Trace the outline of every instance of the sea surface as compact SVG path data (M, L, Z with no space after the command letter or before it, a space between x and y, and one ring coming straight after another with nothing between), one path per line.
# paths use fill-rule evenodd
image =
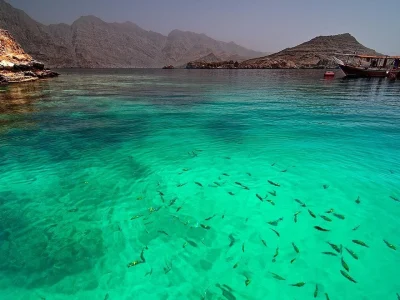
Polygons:
M323 80L323 71L243 70L61 70L62 76L55 79L0 88L0 299L101 299L284 299L397 300L400 290L400 82L383 79Z

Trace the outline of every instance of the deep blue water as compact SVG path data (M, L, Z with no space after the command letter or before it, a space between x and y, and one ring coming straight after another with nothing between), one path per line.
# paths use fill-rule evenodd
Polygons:
M350 299L395 299L400 291L400 234L400 81L390 82L384 79L323 80L323 71L219 70L64 70L58 79L0 88L0 299L312 299ZM345 271L356 283L345 278L341 271ZM315 225L328 231L316 230Z

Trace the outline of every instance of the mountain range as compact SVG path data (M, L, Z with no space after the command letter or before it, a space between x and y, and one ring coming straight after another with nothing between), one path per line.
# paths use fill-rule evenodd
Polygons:
M56 68L69 67L94 68L107 68L111 67L120 68L159 67L167 64L178 65L184 65L189 61L198 59L207 55L212 52L222 59L228 59L243 60L264 55L265 53L254 51L238 45L232 42L227 43L213 39L204 34L178 30L174 30L166 36L156 32L145 30L132 22L118 23L108 23L94 16L85 16L78 19L71 25L66 24L44 25L34 20L23 11L15 8L3 0L0 0L0 28L8 30L27 53L37 60L41 61L50 67Z

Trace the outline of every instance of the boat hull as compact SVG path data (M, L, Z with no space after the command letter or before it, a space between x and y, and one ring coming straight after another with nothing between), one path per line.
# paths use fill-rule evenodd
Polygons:
M361 77L365 78L378 77L387 77L388 75L388 70L384 69L379 70L367 69L359 68L346 65L339 65L339 66L346 76L351 77ZM398 78L400 75L400 70L391 70L390 72L396 74L394 75Z

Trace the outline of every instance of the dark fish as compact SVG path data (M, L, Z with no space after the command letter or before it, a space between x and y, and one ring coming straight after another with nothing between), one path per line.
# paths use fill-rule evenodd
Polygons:
M280 236L279 232L271 228L270 228L274 233L275 231L275 233L279 238Z
M397 250L395 246L387 241L385 240L383 240L386 245L390 248L394 250Z
M342 275L350 281L355 282L353 283L357 283L349 274L342 270L340 271Z
M322 254L333 256L337 256L337 254L333 252L322 252Z
M158 191L158 192L160 196L164 196L164 193L160 191Z
M275 166L276 163L275 162L271 164L271 166Z
M296 259L297 258L295 258L291 260L290 263L292 264Z
M273 182L269 180L268 179L268 183L274 186L279 187L280 187L280 184Z
M324 184L323 187L325 189L329 188L329 185Z
M233 196L236 195L232 192L228 192L229 195Z
M400 202L400 200L397 198L393 196L391 196L389 197L395 201Z
M309 208L308 211L311 217L312 216L314 218L316 218L316 216Z
M140 261L132 261L134 262L130 262L127 266L128 268L136 266L144 262Z
M263 201L263 198L258 194L256 194L256 197L261 201Z
M326 221L331 222L332 220L328 217L323 215L319 216Z
M315 299L318 295L318 285L317 283L315 289L314 293L314 297Z
M267 244L265 240L261 239L261 240L265 247L267 247Z
M213 182L214 184L220 187L221 186L220 183L216 182Z
M328 214L333 212L335 210L331 208L330 210L326 211L327 214L328 212Z
M163 203L165 203L165 200L163 196L160 196Z
M235 263L233 267L234 269L238 267L238 263L239 262Z
M144 251L146 248L147 247L143 248L141 252L140 257L143 263L144 262L146 261L144 255Z
M284 173L287 172L287 169L280 171Z
M289 285L296 287L302 287L306 284L303 282L298 282L300 283L291 284Z
M273 257L274 258L276 258L279 254L279 246L278 248L277 246L276 251Z
M207 225L201 224L200 225L201 227L207 230L211 229L211 227Z
M167 236L168 236L170 235L166 232L162 230L158 230L158 232L166 235Z
M276 193L276 191L271 191L273 192L267 192L273 196L274 196L278 195Z
M243 186L244 185L239 182L235 182L235 184L240 186L243 187Z
M191 169L185 168L181 170L185 172L186 172L190 170Z
M252 176L251 173L247 173L249 172L245 173L249 176Z
M68 212L76 212L80 209L76 208L71 208L73 209L69 209Z
M176 212L179 212L182 208L182 206L181 206L177 208Z
M177 185L178 188L181 187L185 186L187 183L181 183Z
M361 226L359 225L358 225L351 230L355 231Z
M222 158L230 160L232 158L228 157L224 157Z
M251 280L250 279L246 279L245 281L245 285L248 286L251 282Z
M302 201L298 199L293 199L299 204L301 205L299 206L306 207L306 204L302 202Z
M346 247L345 248L348 252L354 259L358 260L358 256L355 252L351 250Z
M187 243L192 246L194 247L198 247L198 245L194 242L190 240L187 240Z
M143 215L138 215L131 217L130 221L131 220L133 220L143 217Z
M352 240L352 242L361 246L366 247L368 248L369 246L364 242L360 240Z
M212 219L217 215L215 213L214 215L205 219L205 221L208 221Z
M185 248L188 243L186 242L181 246L184 248Z
M233 235L234 234L231 234L228 236L230 241L229 247L232 247L236 241L236 240Z
M334 216L342 220L346 219L345 218L345 216L337 213L333 213Z
M278 280L280 280L284 281L286 279L281 276L275 273L269 272L273 277L274 278Z
M274 207L275 205L275 204L272 200L268 199L267 202L271 203Z
M194 183L201 187L203 187L203 185L201 183L197 182Z
M329 296L326 292L325 294L326 300L330 300Z
M169 206L171 206L176 202L177 198L175 198L171 200L169 204Z
M344 260L342 256L341 259L341 263L344 269L348 272L349 272L349 268L347 264Z
M360 204L360 198L359 195L355 201L357 204Z
M277 226L279 225L279 221L280 223L283 219L283 217L282 217L278 219L273 221L268 221L267 223L273 226Z
M242 252L245 252L245 247L243 242L242 247Z
M319 226L314 226L314 228L320 231L322 231L326 232L330 231L330 230L323 228Z
M336 252L341 253L339 246L338 246L335 244L328 242L327 242Z
M231 176L229 174L225 173L221 174L224 176L228 176L226 177Z
M299 250L297 246L292 242L292 245L296 253L299 253Z
M294 215L294 222L297 223L297 215L301 212L296 212Z

